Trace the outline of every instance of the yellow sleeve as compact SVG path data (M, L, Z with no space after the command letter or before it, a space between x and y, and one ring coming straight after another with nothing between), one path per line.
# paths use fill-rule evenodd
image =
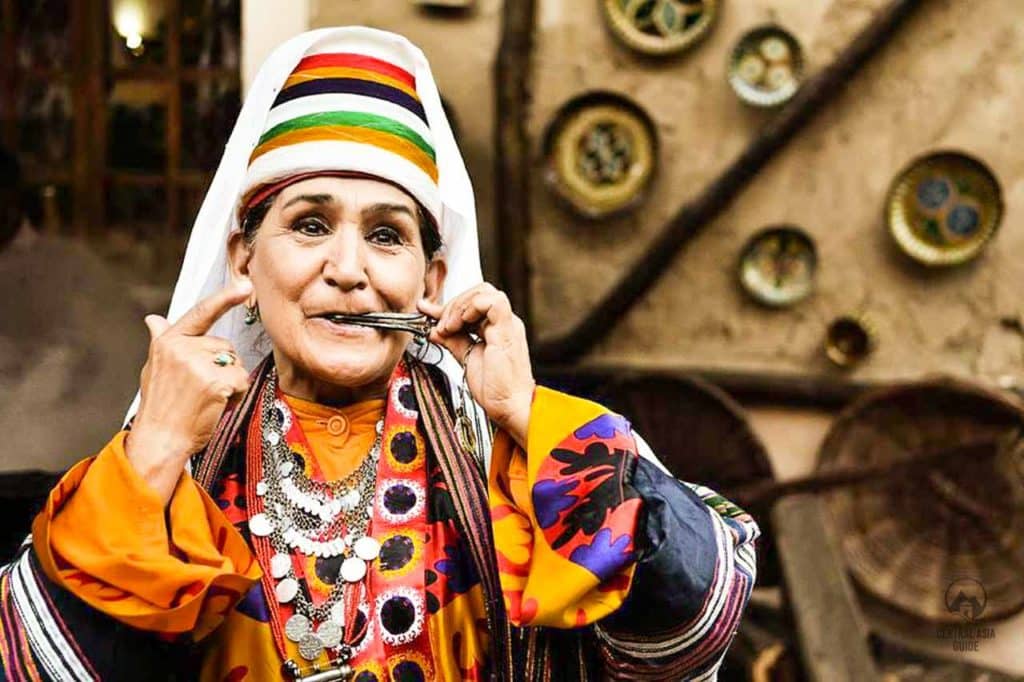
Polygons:
M191 632L197 640L214 629L262 574L244 539L205 492L184 472L167 507L135 470L123 451L126 432L121 432L96 456L78 463L61 479L33 524L33 547L48 577L96 609L132 627L164 634Z
M534 394L525 453L504 431L496 434L489 477L489 497L500 577L510 621L517 626L545 626L571 628L588 625L616 610L629 592L636 561L634 540L642 502L626 483L628 470L637 459L635 442L627 421L595 403L541 387Z

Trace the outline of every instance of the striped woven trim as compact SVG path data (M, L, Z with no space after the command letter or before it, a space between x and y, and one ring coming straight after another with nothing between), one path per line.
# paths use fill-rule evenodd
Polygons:
M339 78L319 78L298 82L282 90L274 101L272 109L284 103L304 97L325 94L352 94L368 96L389 101L410 111L424 122L428 122L424 108L419 99L404 90L385 83L361 78L343 77Z
M304 116L326 112L360 112L374 115L391 120L408 128L425 140L432 140L432 133L426 123L407 109L386 100L362 95L329 93L320 95L313 95L286 102L272 109L268 114L264 130L268 131L281 124Z
M10 593L11 575L16 564L11 564L0 568L0 673L4 679L19 682L29 680L34 682L42 679L24 636L24 632Z
M321 79L357 79L382 84L400 91L419 101L419 97L414 88L399 80L364 69L339 67L323 67L325 68L310 69L299 72L294 72L286 81L283 87L286 89L298 84Z
M466 540L484 592L486 621L491 640L493 673L498 680L512 680L513 668L513 645L495 555L495 545L485 484L486 476L479 461L463 450L455 435L453 420L447 410L443 399L424 366L416 361L410 361L409 366L424 433L450 493L456 512L456 526Z
M265 154L279 148L292 146L308 142L335 141L355 142L372 146L392 153L415 165L436 184L439 176L436 162L414 143L388 132L355 126L322 125L310 128L305 128L283 133L256 148L250 159L251 164Z
M19 623L4 622L5 629L18 628L22 629L32 656L50 679L74 682L89 682L99 679L77 648L41 585L31 561L31 551L26 548L15 563L8 567L9 571L4 577L8 581L9 596L17 614Z
M322 111L324 112L306 114L278 124L262 135L258 143L257 152L260 146L282 135L299 130L306 130L319 127L363 128L383 133L387 133L413 144L429 157L430 161L437 163L434 148L420 135L410 128L396 121L376 114L353 111Z
M292 73L324 68L354 68L373 72L377 74L391 78L414 90L416 86L415 76L408 71L390 62L367 55L351 53L326 53L303 57Z
M697 616L674 631L655 637L633 637L623 633L611 633L598 626L594 629L599 638L614 654L605 657L616 679L662 679L661 675L686 675L687 679L700 680L713 679L733 637L755 581L756 563L753 543L760 531L749 515L708 488L683 481L707 504L715 535L718 560L701 612ZM622 660L621 653L634 660Z

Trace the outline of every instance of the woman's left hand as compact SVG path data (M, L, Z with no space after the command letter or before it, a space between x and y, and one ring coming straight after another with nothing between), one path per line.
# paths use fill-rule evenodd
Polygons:
M524 322L512 311L508 297L489 283L482 283L466 291L443 306L423 299L419 304L420 311L438 320L428 339L446 348L464 365L468 387L472 395L493 422L508 433L521 447L525 448L531 405L536 384L533 377ZM480 340L475 342L470 333Z

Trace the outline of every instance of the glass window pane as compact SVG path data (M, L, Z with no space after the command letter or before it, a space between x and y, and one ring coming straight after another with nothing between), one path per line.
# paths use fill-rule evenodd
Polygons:
M240 0L181 0L182 23L181 34L181 46L182 64L187 67L220 68L238 69L240 61Z
M166 63L168 32L168 23L171 18L168 11L169 0L110 0L109 10L111 21L110 41L111 61L114 68L123 68L148 65L161 65Z
M108 154L109 166L113 169L143 171L154 173L165 173L167 156L166 141L167 118L166 85L149 81L138 81L122 80L117 83L110 97L108 108Z
M60 68L68 65L71 47L70 16L70 0L18 0L15 9L17 32L16 45L18 66L22 68L40 67L49 68Z
M237 81L220 79L182 83L182 141L181 162L184 169L215 170L240 109L241 95Z
M16 116L18 123L18 152L27 174L31 177L70 169L73 147L72 94L67 83L30 78L22 82L18 92Z

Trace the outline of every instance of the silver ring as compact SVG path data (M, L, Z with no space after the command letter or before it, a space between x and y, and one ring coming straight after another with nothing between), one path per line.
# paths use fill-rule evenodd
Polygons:
M214 356L213 363L221 367L224 367L235 364L236 360L234 354L228 351L221 351Z

